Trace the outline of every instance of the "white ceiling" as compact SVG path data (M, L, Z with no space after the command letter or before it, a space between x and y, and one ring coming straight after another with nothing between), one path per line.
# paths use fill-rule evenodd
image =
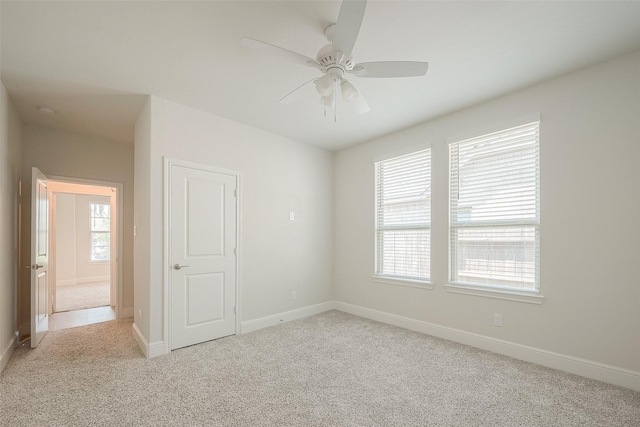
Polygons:
M339 103L337 123L325 116L312 87L309 96L292 105L279 105L278 100L299 85L318 75L318 71L241 47L239 41L242 35L265 41L313 57L326 43L322 30L336 20L341 2L333 1L92 2L1 2L1 78L24 123L132 142L134 121L146 98L150 94L298 140L330 149L338 149L472 105L574 70L640 49L640 2L497 2L369 1L353 57L356 62L392 60L430 61L427 76L399 79L369 79L353 77L352 81L367 100L372 110L361 117ZM51 105L59 113L51 117L37 112L37 105Z

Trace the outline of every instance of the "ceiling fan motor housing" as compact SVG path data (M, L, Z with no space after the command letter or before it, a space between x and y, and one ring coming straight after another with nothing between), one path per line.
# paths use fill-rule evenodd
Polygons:
M322 67L322 71L326 73L330 71L329 70L337 68L343 72L340 75L344 74L347 70L353 70L354 64L351 57L347 58L343 58L341 62L339 57L333 49L333 45L330 43L321 48L317 54L316 58L318 62Z

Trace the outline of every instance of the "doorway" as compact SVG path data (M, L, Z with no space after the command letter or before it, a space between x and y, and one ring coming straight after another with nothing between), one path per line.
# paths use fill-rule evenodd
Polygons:
M45 182L49 189L50 236L49 247L50 258L49 265L50 282L49 293L49 330L56 330L116 319L118 278L117 268L117 214L118 210L117 187L110 186L68 182L49 179Z

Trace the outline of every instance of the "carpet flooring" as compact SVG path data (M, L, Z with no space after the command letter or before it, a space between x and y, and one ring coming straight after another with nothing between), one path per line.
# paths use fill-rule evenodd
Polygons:
M145 360L133 339L130 321L120 320L47 333L37 349L18 348L0 376L0 424L15 426L147 425L274 426L640 426L640 393L535 365L466 346L335 311L329 312L243 335L229 337L174 351L169 355Z
M107 281L102 283L91 283L56 287L56 312L61 312L84 309L110 305L110 285Z

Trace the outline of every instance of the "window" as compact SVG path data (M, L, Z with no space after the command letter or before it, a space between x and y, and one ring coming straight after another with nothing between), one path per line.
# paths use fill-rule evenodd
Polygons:
M537 291L539 287L539 222L540 214L539 191L539 121L450 144L450 276L452 284L473 285L521 291Z
M430 277L430 219L431 189L431 149L421 151L375 163L376 177L376 275L422 281L428 281Z
M91 246L90 261L110 261L110 204L90 204L91 216Z

